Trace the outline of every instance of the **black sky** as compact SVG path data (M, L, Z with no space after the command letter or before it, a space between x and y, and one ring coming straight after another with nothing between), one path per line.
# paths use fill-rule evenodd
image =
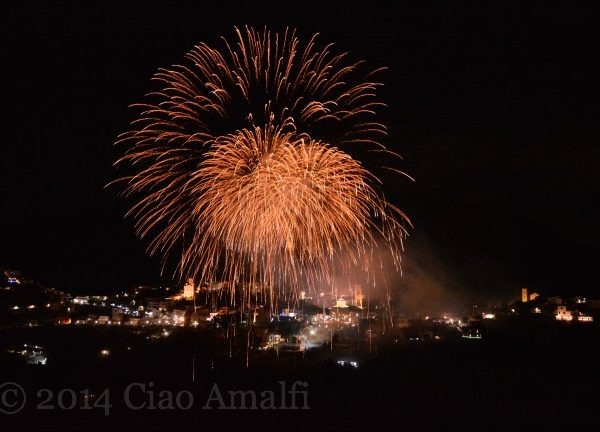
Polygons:
M414 185L399 178L385 179L388 198L407 211L416 227L407 243L407 266L414 250L424 268L443 268L457 284L478 295L508 296L523 285L545 292L594 294L598 286L596 264L600 242L599 142L600 10L566 8L553 10L542 3L530 6L483 6L476 2L454 2L448 7L426 2L365 2L361 8L344 2L328 6L296 2L278 6L242 5L226 2L209 5L199 1L174 6L119 2L37 4L22 2L2 6L2 156L0 160L1 229L0 264L20 269L45 284L72 292L115 291L136 283L157 283L159 262L144 255L145 244L134 237L131 221L122 219L127 204L102 187L117 176L111 165L117 155L111 144L133 117L127 106L152 89L149 80L157 68L176 63L199 40L218 45L220 35L231 35L233 26L248 24L273 28L298 27L302 36L320 32L325 40L374 67L388 66L381 94L390 107L382 114L392 131L387 145L405 156L401 168L416 178Z

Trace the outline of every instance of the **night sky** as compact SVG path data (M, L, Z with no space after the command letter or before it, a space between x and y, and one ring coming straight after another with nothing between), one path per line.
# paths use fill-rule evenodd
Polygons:
M122 218L129 203L104 186L118 175L111 165L118 154L112 144L135 114L127 107L153 88L149 80L157 68L175 64L200 40L217 46L221 35L231 36L235 25L268 26L275 30L296 26L304 38L316 32L356 59L365 59L371 67L388 66L389 70L379 77L386 83L380 94L389 106L381 115L392 131L386 144L404 156L400 168L416 178L415 184L400 177L385 178L387 198L405 210L416 226L406 244L405 271L417 267L434 278L440 273L463 291L485 298L508 298L524 286L546 293L594 295L597 287L597 250L600 245L599 211L600 105L598 82L600 75L600 10L547 9L542 3L528 8L506 6L487 8L473 2L441 7L432 2L395 2L383 7L367 1L363 9L344 3L326 8L305 2L293 2L281 7L239 6L225 1L220 11L199 1L175 7L103 2L82 6L76 3L35 4L20 1L2 8L2 156L0 160L1 231L0 264L21 270L43 284L75 293L121 290L135 284L159 282L159 261L146 256L145 243L135 238L132 221Z

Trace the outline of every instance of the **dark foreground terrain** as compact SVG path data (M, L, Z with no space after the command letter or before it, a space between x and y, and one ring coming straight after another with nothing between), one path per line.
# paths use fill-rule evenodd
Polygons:
M179 328L165 337L160 330L64 326L0 330L0 383L11 382L19 384L27 396L23 409L14 415L0 414L1 431L131 430L164 431L187 430L312 430L316 431L383 430L398 431L433 430L596 430L600 420L600 365L597 358L599 334L596 324L582 325L511 321L490 326L480 341L459 339L413 342L382 338L370 348L363 343L358 351L337 345L302 353L251 353L247 369L244 350L229 358L229 343L208 333ZM258 409L222 409L214 389L215 383L229 408L229 391L254 391ZM46 365L27 365L20 356L4 351L23 343L43 345L49 358ZM311 409L291 409L291 399L281 400L281 380L289 391L294 382L299 381L297 389L308 391L306 404ZM289 409L259 409L274 407L259 396L272 390L277 408L283 404ZM130 403L136 408L127 407L123 395L131 383L138 383L130 393ZM337 360L356 361L358 367L338 365ZM17 402L15 392L4 396L9 405ZM297 393L295 406L304 407L303 394ZM232 404L240 408L240 400Z

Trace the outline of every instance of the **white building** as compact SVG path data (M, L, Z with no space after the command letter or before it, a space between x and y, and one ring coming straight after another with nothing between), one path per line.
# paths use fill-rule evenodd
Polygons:
M348 307L346 299L340 298L336 300L336 303L334 307L341 308L346 308Z
M88 297L78 296L73 299L73 302L74 304L85 305L89 304L89 299Z

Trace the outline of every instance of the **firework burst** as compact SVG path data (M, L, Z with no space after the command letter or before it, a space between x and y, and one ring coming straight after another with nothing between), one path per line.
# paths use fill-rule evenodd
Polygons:
M149 251L165 257L177 253L179 276L203 282L219 279L227 280L233 293L241 283L261 283L272 296L292 297L300 286L308 288L330 283L335 272L342 268L358 267L367 272L373 271L372 252L382 240L398 264L407 217L383 198L379 180L350 155L350 150L389 152L380 142L386 127L375 121L376 109L383 104L375 97L379 84L357 74L360 63L347 63L345 54L332 54L330 45L318 46L315 35L303 46L293 30L277 34L248 28L238 31L235 45L224 39L223 51L200 43L186 55L186 63L157 71L154 77L161 89L147 95L146 103L136 105L140 114L118 141L127 147L116 165L127 165L133 172L122 179L124 194L138 199L128 214L135 218L138 236L151 238Z

